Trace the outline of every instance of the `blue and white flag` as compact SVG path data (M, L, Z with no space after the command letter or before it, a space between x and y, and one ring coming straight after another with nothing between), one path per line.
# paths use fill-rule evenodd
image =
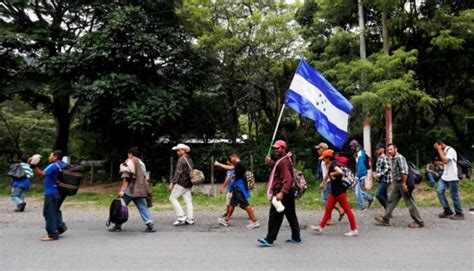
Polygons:
M349 115L353 109L352 104L343 96L316 70L306 61L302 59L297 69L285 99L285 103L300 114L315 121L315 128L319 133L338 148L342 149L347 136L347 131Z

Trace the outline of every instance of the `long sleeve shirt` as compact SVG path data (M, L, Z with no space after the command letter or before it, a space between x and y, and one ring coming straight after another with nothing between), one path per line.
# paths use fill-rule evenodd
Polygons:
M176 167L173 178L171 182L175 184L178 184L185 188L191 188L192 184L190 178L190 172L193 166L193 162L190 156L186 155L183 155L178 159Z
M383 154L378 157L376 164L376 169L375 173L380 175L379 179L380 179L381 182L390 183L392 182L391 166L391 162L389 158L384 154Z
M288 160L292 158L284 158L278 163L276 165L275 173L272 185L273 194L275 195L276 193L281 192L285 195L289 193L292 187L293 179L293 175L291 162L292 161Z
M398 153L391 159L393 168L392 173L393 171L393 179L397 182L401 182L402 180L403 175L408 175L409 171L408 165L406 159L400 154Z

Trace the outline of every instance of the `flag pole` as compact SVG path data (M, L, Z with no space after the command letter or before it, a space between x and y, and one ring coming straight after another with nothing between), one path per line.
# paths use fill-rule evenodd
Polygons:
M270 146L268 150L267 156L269 156L271 153L272 146L276 136L277 131L279 127L280 122L283 114L283 112L286 106L286 104L283 104L275 129L273 135Z

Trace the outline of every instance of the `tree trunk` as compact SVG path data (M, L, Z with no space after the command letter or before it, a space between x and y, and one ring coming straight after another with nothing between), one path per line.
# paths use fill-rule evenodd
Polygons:
M72 113L69 112L69 96L55 96L53 99L53 114L55 119L56 125L56 137L53 149L58 149L62 151L65 156L68 152L68 144L70 131L70 127L72 118Z
M384 9L382 12L382 25L383 43L383 50L386 55L389 55L389 39L388 35L387 16L387 11Z

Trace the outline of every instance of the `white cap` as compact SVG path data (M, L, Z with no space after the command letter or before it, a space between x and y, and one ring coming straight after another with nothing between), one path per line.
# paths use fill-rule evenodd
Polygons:
M184 144L180 143L179 144L173 147L172 150L176 150L181 149L186 150L184 151L188 152L190 151L190 147Z

